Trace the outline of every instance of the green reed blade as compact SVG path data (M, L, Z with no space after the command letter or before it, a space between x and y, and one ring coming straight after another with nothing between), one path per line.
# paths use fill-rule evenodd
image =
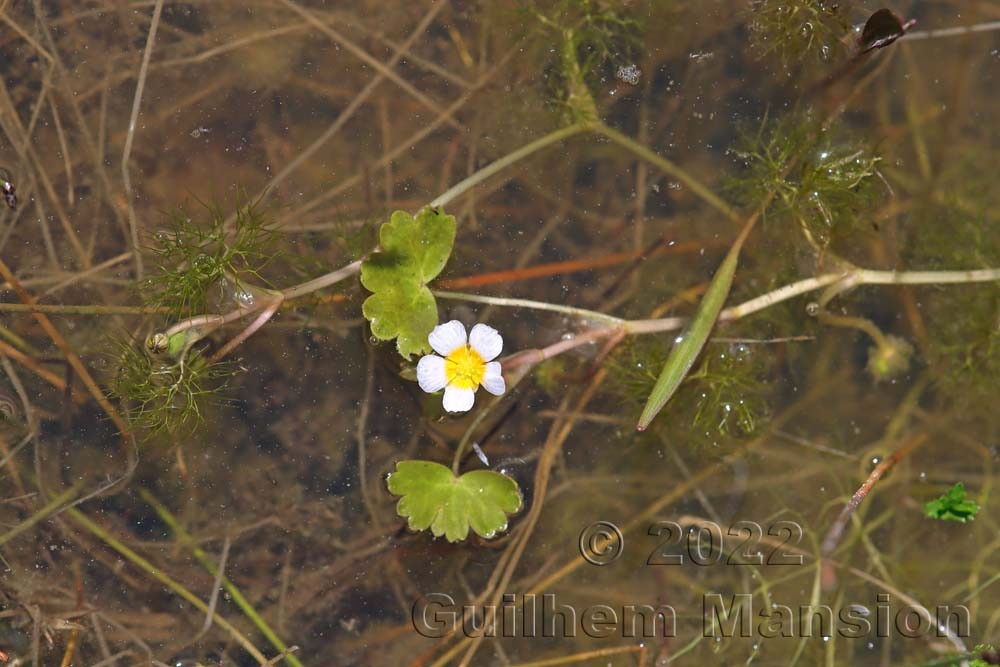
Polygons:
M714 276L686 332L682 335L681 340L671 350L655 386L648 398L637 425L638 431L644 431L676 391L690 370L705 345L730 291L742 246L758 217L754 215L747 222Z

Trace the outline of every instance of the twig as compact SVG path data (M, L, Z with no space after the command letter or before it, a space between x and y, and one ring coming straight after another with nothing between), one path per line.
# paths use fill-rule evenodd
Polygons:
M260 315L239 334L231 339L209 359L209 363L213 364L217 362L228 354L239 345L251 336L271 319L280 306L283 299L279 296L278 298L272 299Z
M377 527L381 528L381 522L376 513L367 478L367 432L368 420L374 393L375 355L370 346L367 350L367 361L365 369L365 384L356 425L356 438L358 450L358 470L362 499L371 520Z
M152 51L162 11L164 0L156 0L150 25L139 73L129 122L123 150L121 167L128 209L128 219L135 262L137 279L141 279L143 275L143 263L138 232L138 222L136 218L134 207L134 199L129 166L129 161L140 107Z
M220 590L222 590L221 582L223 578L228 559L231 543L230 537L227 532L224 540L222 552L219 559L219 563L213 584L212 591L205 620L201 629L195 637L196 640L201 638L211 627L214 616Z
M374 91L386 78L388 73L399 61L416 39L424 34L430 23L447 4L443 2L437 2L429 10L404 42L395 49L392 55L386 63L371 80L351 101L328 128L306 148L298 153L285 167L280 170L257 195L261 201L292 173L308 160L337 133L367 100ZM232 221L227 220L227 227Z
M46 315L37 311L33 316L52 341L58 347L93 397L118 428L123 438L128 439L130 428L116 408L111 404L86 367ZM21 285L18 279L2 259L0 259L0 276L9 283L18 294L23 303L34 305L34 299Z
M961 36L975 33L995 31L1000 30L1000 21L992 21L969 26L961 26L921 31L910 31L906 34L900 37L899 41L914 41L944 37Z
M21 352L0 339L0 356L11 358L18 362L55 387L60 390L65 390L67 385L62 378L41 366L35 359Z
M92 315L96 316L125 314L130 315L140 315L162 313L168 312L167 308L139 306L74 305L62 304L41 304L34 302L32 303L0 303L0 312L50 313L64 315Z
M928 434L922 433L912 437L905 442L889 456L875 467L861 486L853 495L850 500L844 507L826 534L822 542L820 554L822 559L828 557L836 547L847 524L853 514L871 491L874 486L896 463L904 458L928 439Z
M593 127L588 123L576 123L552 132L508 154L470 175L430 202L429 207L442 207L447 205L459 196L484 181L526 157L546 147L585 131Z
M116 538L77 509L73 508L66 512L74 521L163 585L204 613L209 613L208 605L186 588ZM268 659L250 641L246 636L224 618L216 617L215 622L222 628L259 663L265 663Z
M78 481L71 487L65 490L57 496L48 502L45 506L38 510L27 519L0 536L0 546L1 546L42 521L63 510L66 503L72 499L83 485L83 481Z
M459 123L453 119L449 113L441 108L411 84L403 79L388 66L372 56L329 25L324 22L312 11L291 0L277 0L282 4L296 13L360 60L366 63L384 77L388 79L436 114L442 115L456 128L461 129ZM402 54L401 48L396 55L396 61ZM436 10L432 10L431 14L436 14Z
M513 298L484 296L457 292L438 290L431 290L435 296L443 298L506 307L519 307L563 313L585 320L595 320L599 322L615 326L621 326L626 324L626 320L596 311L570 306L532 300Z
M187 533L170 511L146 489L140 488L139 493L143 500L148 503L174 533L179 541L189 545L195 558L213 577L217 571L209 556L196 544L191 535ZM222 577L221 584L229 594L233 601L268 641L279 651L286 651L290 650L254 608L238 588L228 578ZM287 662L294 667L303 667L301 662L290 653L286 658ZM207 612L207 606L202 609Z
M706 186L692 176L686 171L667 159L627 136L602 123L598 122L590 128L597 133L603 135L636 155L653 164L662 171L672 176L689 188L692 192L708 204L734 222L740 222L739 214L727 204Z

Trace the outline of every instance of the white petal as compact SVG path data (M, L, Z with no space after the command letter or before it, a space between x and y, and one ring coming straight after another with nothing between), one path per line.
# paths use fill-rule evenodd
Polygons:
M420 388L426 392L431 393L439 391L447 385L447 377L445 367L445 359L435 355L426 355L419 360L417 367L417 378Z
M436 326L429 335L428 341L433 350L444 357L446 357L456 349L466 344L467 340L465 327L457 320L453 320L446 323Z
M485 369L484 376L482 380L482 386L490 393L498 396L503 394L506 388L501 369L501 364L498 362L490 362L485 365Z
M497 357L502 350L503 344L503 340L497 330L484 324L476 324L472 329L470 334L469 341L471 348L475 351L486 361L491 361Z
M474 403L474 389L464 389L449 385L445 389L443 400L443 406L446 411L451 412L464 412L470 410Z

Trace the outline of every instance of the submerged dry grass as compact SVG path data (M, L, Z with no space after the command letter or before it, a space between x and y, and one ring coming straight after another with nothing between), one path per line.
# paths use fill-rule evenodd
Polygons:
M8 277L0 312L1 398L16 409L0 426L1 651L22 664L263 664L294 645L290 664L524 664L549 658L614 660L614 664L706 663L869 665L917 664L960 649L961 642L935 637L713 640L701 634L704 594L754 593L755 604L868 606L888 594L895 605L967 605L972 625L966 648L1000 638L995 480L1000 315L997 285L861 287L824 305L829 313L911 341L916 351L909 371L880 384L866 375L870 334L808 315L804 296L717 329L698 378L662 413L662 426L637 438L634 419L662 360L655 345L582 350L545 367L475 432L486 454L523 484L530 508L499 543L448 545L404 533L381 479L401 457L447 460L471 421L437 419L400 370L391 345L373 347L359 317L362 294L354 280L312 300L289 303L233 355L236 373L194 434L168 431L148 441L122 427L119 404L99 404L119 368L109 340L138 340L175 322L139 305L134 288L158 273L155 255L140 260L135 243L170 229L170 210L201 216L201 203L260 199L280 236L261 249L286 258L259 271L277 289L348 263L371 247L371 224L395 209L417 209L478 168L557 127L563 107L551 103L557 39L507 3L306 3L88 4L35 2L2 3L0 110L3 162L17 186L19 207L0 214L0 259L41 305L82 304L84 313L50 313L64 346L31 314L12 310L19 297ZM988 173L999 105L990 85L995 32L899 42L829 90L801 97L838 65L830 33L772 48L766 29L779 3L755 3L757 16L738 4L553 2L539 11L620 11L636 21L635 68L620 75L613 42L585 78L598 115L721 194L724 178L763 173L733 160L742 128L844 109L830 141L809 147L847 159L864 149L865 190L836 190L846 164L812 154L782 182L785 207L771 209L743 252L732 304L848 262L876 269L974 269L998 266L996 197ZM515 269L474 289L582 307L633 318L690 313L737 228L702 195L609 142L581 135L505 172L449 207L460 218L457 246L443 278L452 281ZM501 593L551 593L573 607L670 604L678 613L678 637L648 641L625 637L540 639L422 638L411 627L413 601L431 592L451 593L459 604L487 603ZM665 537L648 534L655 520L801 524L801 566L646 566ZM558 316L442 301L443 316L493 321L512 350L554 343L577 325ZM625 556L605 569L586 564L576 550L581 529L600 519L625 528ZM821 569L821 541L847 500L880 460L908 451L861 505ZM971 525L924 520L921 504L961 480L984 509ZM920 28L993 20L990 9L954 1L921 8ZM795 2L821 13L824 31L845 21L846 4L827 18L827 3ZM750 355L738 376L717 355L728 348ZM231 325L207 340L214 351L239 330ZM829 50L790 61L788 49L813 49L813 42ZM798 190L806 183L832 189L821 198ZM89 386L74 358L103 384Z

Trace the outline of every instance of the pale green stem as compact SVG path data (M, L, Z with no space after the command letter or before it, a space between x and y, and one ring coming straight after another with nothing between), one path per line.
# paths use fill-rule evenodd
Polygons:
M958 271L885 271L858 269L851 272L847 280L848 286L867 284L871 285L882 284L959 284L981 282L990 282L1000 280L1000 267L987 269Z
M593 343L603 338L609 338L624 332L623 327L605 327L603 328L595 328L570 338L558 342L541 349L530 349L519 352L503 364L504 368L508 370L526 365L532 366L546 360L581 346Z
M179 322L168 328L164 333L169 337L178 333L197 327L206 327L200 334L203 336L218 327L274 305L274 299L258 299L253 305L246 307L241 307L222 315L214 314L198 315ZM361 260L357 260L337 270L300 284L275 293L279 296L281 302L299 297L323 289L343 280L359 272L361 267Z
M931 284L961 284L1000 281L1000 268L963 271L904 271L900 272L857 269L842 272L825 274L789 284L721 311L719 321L737 320L786 300L836 284L844 289L864 285L906 284L910 285ZM621 326L627 335L637 335L666 332L681 329L690 319L685 317L672 317L644 320L625 320L593 311L539 301L476 296L447 292L435 292L440 296L490 304L505 307L520 307L559 312L577 316L583 319L600 319L614 326ZM600 337L610 334L606 331Z
M58 512L68 502L75 496L82 484L78 483L57 496L27 519L18 524L0 537L0 546Z
M361 260L357 260L337 270L293 287L286 289L281 292L283 299L287 300L294 299L307 294L323 289L343 280L359 272L361 267Z
M132 550L78 510L73 507L65 511L72 519L145 572L205 614L209 612L208 605L186 588L174 580L150 562ZM267 663L267 658L241 632L225 619L216 614L213 621L229 633L259 664Z
M71 305L49 304L0 303L0 311L13 312L44 313L79 315L93 315L97 316L122 314L129 315L138 315L168 312L165 308L134 306Z
M441 207L445 206L467 191L522 159L550 145L592 128L592 124L584 122L570 125L550 133L510 153L464 179L430 202L429 207Z
M466 430L455 451L452 463L452 473L458 477L462 459L466 451L472 440L472 436L481 423L490 415L492 409L485 409L479 411L471 424Z
M277 311L283 301L280 297L274 299L260 314L256 319L239 334L231 339L209 359L209 363L215 363L227 355L239 345L247 339L268 322Z
M433 294L438 297L505 307L519 307L563 313L584 319L595 320L614 325L624 325L625 320L596 311L558 304L523 299L485 296L456 292L432 290Z
M884 333L872 322L866 318L838 315L821 310L818 316L821 322L832 326L856 329L865 333L873 340L880 350L887 350L889 343Z
M185 531L171 512L163 505L146 488L140 488L139 492L141 497L147 502L174 533L180 542L190 545L192 552L196 559L213 577L217 575L216 568L207 554L195 543L190 534ZM275 648L282 652L288 652L288 648L280 638L259 614L236 586L228 578L223 577L221 581L222 586L230 595L233 601ZM288 654L284 659L294 667L302 667L301 663L294 655Z
M838 273L825 274L793 283L724 310L720 313L719 321L737 320L791 298L835 284L844 289L862 285L872 285L905 284L909 285L932 284L961 284L1000 281L1000 268L965 271L882 271L859 269ZM626 322L624 326L628 334L644 334L675 330L681 328L688 319L673 317L654 320L635 320Z
M602 123L598 122L591 126L592 130L606 137L654 165L664 172L672 176L682 183L705 202L722 213L732 221L739 222L740 218L736 212L710 189L677 165L627 136Z

